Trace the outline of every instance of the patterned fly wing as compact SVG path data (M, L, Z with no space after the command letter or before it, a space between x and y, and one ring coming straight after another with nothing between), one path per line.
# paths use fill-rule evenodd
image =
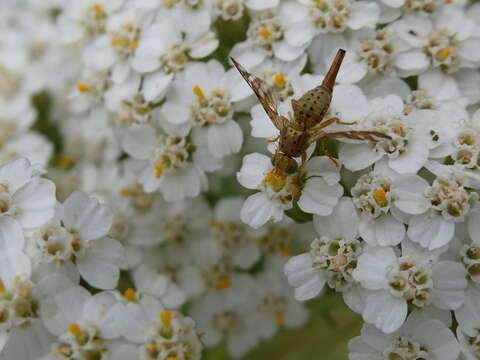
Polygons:
M256 95L267 114L277 129L281 130L282 126L281 118L278 113L278 99L276 95L272 89L263 81L259 78L249 73L243 66L238 63L235 59L231 58L233 63L242 76L252 89Z

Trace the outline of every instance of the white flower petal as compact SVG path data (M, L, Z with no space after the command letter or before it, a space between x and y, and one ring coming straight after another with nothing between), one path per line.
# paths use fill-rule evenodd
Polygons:
M339 158L346 168L352 171L356 171L361 170L373 164L384 155L379 152L375 152L369 144L343 144L340 151Z
M237 172L237 179L240 184L245 187L249 189L256 189L262 182L266 172L270 170L272 166L270 158L262 154L256 153L252 153L244 157L242 166L239 172Z
M280 221L283 216L283 209L277 204L273 201L269 199L263 192L260 192L255 194L248 197L245 201L242 208L241 213L241 218L243 222L249 225L254 228L259 228L272 218L275 222Z
M236 122L232 120L225 123L211 126L208 130L208 147L210 152L216 157L224 157L224 156L239 152L243 141L243 135L242 131L240 127Z
M387 268L391 266L397 262L397 258L392 248L388 247L367 247L363 254L358 259L358 263L357 268L353 271L353 276L355 280L361 283L363 287L373 290L377 290L385 288L388 282L386 276L387 272Z
M147 159L151 154L156 143L155 130L153 127L146 125L138 125L134 124L134 125L128 127L121 135L120 139L123 150L128 154L134 158L139 159Z
M375 246L394 246L399 244L404 239L406 231L404 225L391 216L385 215L373 221L362 221L359 225L359 232L362 238L369 244Z
M343 188L340 184L328 185L326 181L321 178L314 177L307 180L299 200L298 201L298 206L305 212L325 216L331 214L340 197L343 195Z
M328 236L333 239L338 238L353 239L357 236L359 220L351 199L345 197L340 199L330 216L314 216L313 222L316 230L320 235Z
M434 265L432 270L433 290L433 304L441 309L450 310L458 309L464 303L465 297L465 291L468 284L466 278L467 272L464 266L459 263L452 261L442 261Z
M414 242L418 243L422 246L431 250L437 249L449 243L453 239L455 227L455 223L452 221L445 221L441 215L432 215L428 213L416 216L415 216L410 219L409 228L407 233L409 238Z
M425 180L418 176L414 175L405 175L395 179L392 189L392 196L397 199L395 202L395 206L405 213L415 215L422 214L430 208L428 201L423 194L425 190L429 185Z
M391 333L399 329L405 321L407 314L407 303L405 299L393 297L389 292L377 291L367 297L365 310L362 315L365 321L374 325L379 329L386 333Z

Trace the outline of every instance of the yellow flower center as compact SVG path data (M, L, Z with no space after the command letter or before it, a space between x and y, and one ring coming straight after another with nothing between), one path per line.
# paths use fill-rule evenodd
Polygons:
M285 318L283 313L280 312L275 315L275 321L278 326L280 326L284 325L285 321Z
M375 200L379 201L384 201L386 196L386 193L384 189L380 188L381 189L377 189L374 193L374 196Z
M101 4L97 3L94 3L92 7L95 13L95 15L99 17L104 15L104 13L103 6Z
M0 293L2 293L6 292L6 289L4 284L2 280L0 278Z
M72 334L77 337L80 337L84 335L84 334L80 327L77 323L71 323L68 327L68 331Z
M258 34L264 38L268 38L271 34L270 30L267 28L264 27L262 28L258 31Z
M138 41L134 41L136 40L132 41L131 41L129 45L129 48L132 49L132 50L137 48L138 46Z
M282 175L272 172L270 172L264 177L263 182L268 185L275 189L280 189L284 186L286 181L286 177Z
M77 87L78 91L83 93L88 92L91 90L89 86L87 84L83 83L79 83L78 85L77 83Z
M195 95L201 99L205 99L205 96L199 85L195 85L192 90Z
M64 169L67 169L71 167L74 162L73 158L69 156L65 155L63 156L61 156L58 160L58 166Z
M277 74L275 77L275 84L280 87L284 86L285 82L285 76L282 74Z
M160 319L164 328L169 329L171 325L171 312L166 310L160 313Z
M291 255L291 253L289 249L285 247L286 248L282 248L281 251L282 256L287 257Z
M130 302L137 302L138 300L136 294L136 293L133 289L129 288L127 289L126 289L124 293L124 297Z
M437 59L441 61L442 61L449 57L452 53L453 52L452 49L448 48L444 48L444 49L439 50L436 55Z
M217 288L221 289L225 289L230 287L230 281L228 277L226 276L221 276L217 282Z

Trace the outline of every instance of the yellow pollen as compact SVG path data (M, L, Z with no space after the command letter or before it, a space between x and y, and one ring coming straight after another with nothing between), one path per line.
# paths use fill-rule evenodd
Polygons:
M61 168L66 169L70 168L72 165L74 161L73 158L66 155L62 156L58 159L58 164Z
M217 282L217 288L221 289L225 289L230 287L230 282L228 277L226 276L221 276Z
M101 4L97 3L95 3L92 7L96 15L99 16L103 15L104 11L103 10L103 6Z
M6 290L5 286L2 280L0 278L0 293L4 293Z
M374 192L374 196L375 200L380 201L386 200L385 199L386 193L384 189L380 188L381 189L378 189Z
M52 353L54 355L56 355L70 357L71 353L71 348L64 346L66 347L60 347L53 350Z
M175 356L169 356L168 355L167 360L176 360L179 359Z
M138 46L138 41L134 41L136 40L132 41L131 41L129 45L129 48L132 49L132 50L137 48Z
M79 337L83 335L83 332L80 327L77 323L71 323L68 327L68 331L74 335L74 336Z
M445 3L450 4L454 2L454 0L445 0Z
M85 92L89 92L91 90L89 86L87 84L83 83L79 83L78 85L77 83L77 87L78 91L83 93Z
M208 225L212 227L219 227L220 225L220 223L212 219L208 220Z
M160 313L160 319L164 328L170 328L171 324L171 312L166 310Z
M111 38L111 45L114 47L118 47L125 46L127 41L126 39L122 37L115 36Z
M161 159L155 162L155 176L156 178L160 178L162 175L164 171L164 167L163 162Z
M285 82L285 76L282 74L277 74L275 77L275 82L277 86L284 86Z
M284 325L285 321L285 319L284 314L280 312L275 315L275 320L276 324L280 326Z
M264 38L268 38L271 34L270 30L269 29L264 27L264 28L259 29L258 34Z
M195 85L192 90L195 95L202 99L206 98L205 97L205 96L199 85Z
M281 251L282 256L286 257L290 256L291 253L289 249L285 247L286 248L282 248Z
M124 296L128 301L133 302L137 302L137 298L136 293L133 289L129 288L124 292Z
M452 49L448 48L444 48L444 49L438 51L436 56L438 60L442 61L449 57L452 53L453 52Z
M286 177L272 172L270 172L264 177L263 181L264 183L269 185L273 187L274 188L281 188L285 183Z
M120 195L125 197L129 197L134 195L134 193L131 189L127 188L123 188L125 189L121 189L119 192Z
M173 6L173 4L171 0L165 0L162 2L162 6L166 8L169 8Z

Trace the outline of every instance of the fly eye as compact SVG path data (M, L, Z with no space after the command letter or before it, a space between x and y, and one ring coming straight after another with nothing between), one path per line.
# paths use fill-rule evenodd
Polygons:
M297 169L297 165L291 165L293 166L289 166L287 169L287 173L289 174L293 174L295 173Z

